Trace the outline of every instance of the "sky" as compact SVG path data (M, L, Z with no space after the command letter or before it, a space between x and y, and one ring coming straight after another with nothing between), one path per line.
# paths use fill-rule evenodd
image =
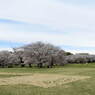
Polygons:
M11 50L11 48L18 47L31 43L35 42L40 41L47 43L50 43L63 49L67 51L69 51L73 53L82 53L80 52L95 54L95 0L0 0L0 50Z

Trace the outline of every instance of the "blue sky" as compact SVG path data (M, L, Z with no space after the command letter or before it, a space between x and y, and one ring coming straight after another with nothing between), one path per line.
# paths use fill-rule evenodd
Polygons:
M30 43L38 41L40 41L53 44L62 48L67 51L74 52L72 53L87 52L93 54L95 54L95 1L93 0L0 0L0 50L10 50L11 48L16 47Z

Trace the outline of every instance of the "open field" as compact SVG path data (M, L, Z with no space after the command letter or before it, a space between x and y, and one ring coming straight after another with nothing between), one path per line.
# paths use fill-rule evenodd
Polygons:
M95 65L94 63L92 64L73 64L65 65L64 67L60 67L48 68L50 69L46 68L39 69L37 68L0 68L0 95L72 95L95 95Z

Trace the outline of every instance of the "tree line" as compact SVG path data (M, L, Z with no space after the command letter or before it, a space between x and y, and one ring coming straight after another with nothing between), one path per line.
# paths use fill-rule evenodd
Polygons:
M82 64L95 62L95 55L83 54L75 54L75 55L69 52L67 52L58 47L55 46L51 44L46 44L41 42L38 42L34 43L27 45L17 48L13 48L13 51L12 52L8 51L0 51L0 67L4 68L5 67L11 68L14 67L21 67L30 66L28 67L36 66L40 68L44 67L51 68L55 65L65 66L63 65L68 64L76 64L74 63L80 64L80 63Z

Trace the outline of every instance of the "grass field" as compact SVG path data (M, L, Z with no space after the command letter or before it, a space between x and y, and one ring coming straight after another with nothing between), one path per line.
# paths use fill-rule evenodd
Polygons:
M48 68L50 69L46 68L39 69L37 68L0 68L0 95L95 95L95 63L91 64L73 64L65 65L64 67L60 67Z

